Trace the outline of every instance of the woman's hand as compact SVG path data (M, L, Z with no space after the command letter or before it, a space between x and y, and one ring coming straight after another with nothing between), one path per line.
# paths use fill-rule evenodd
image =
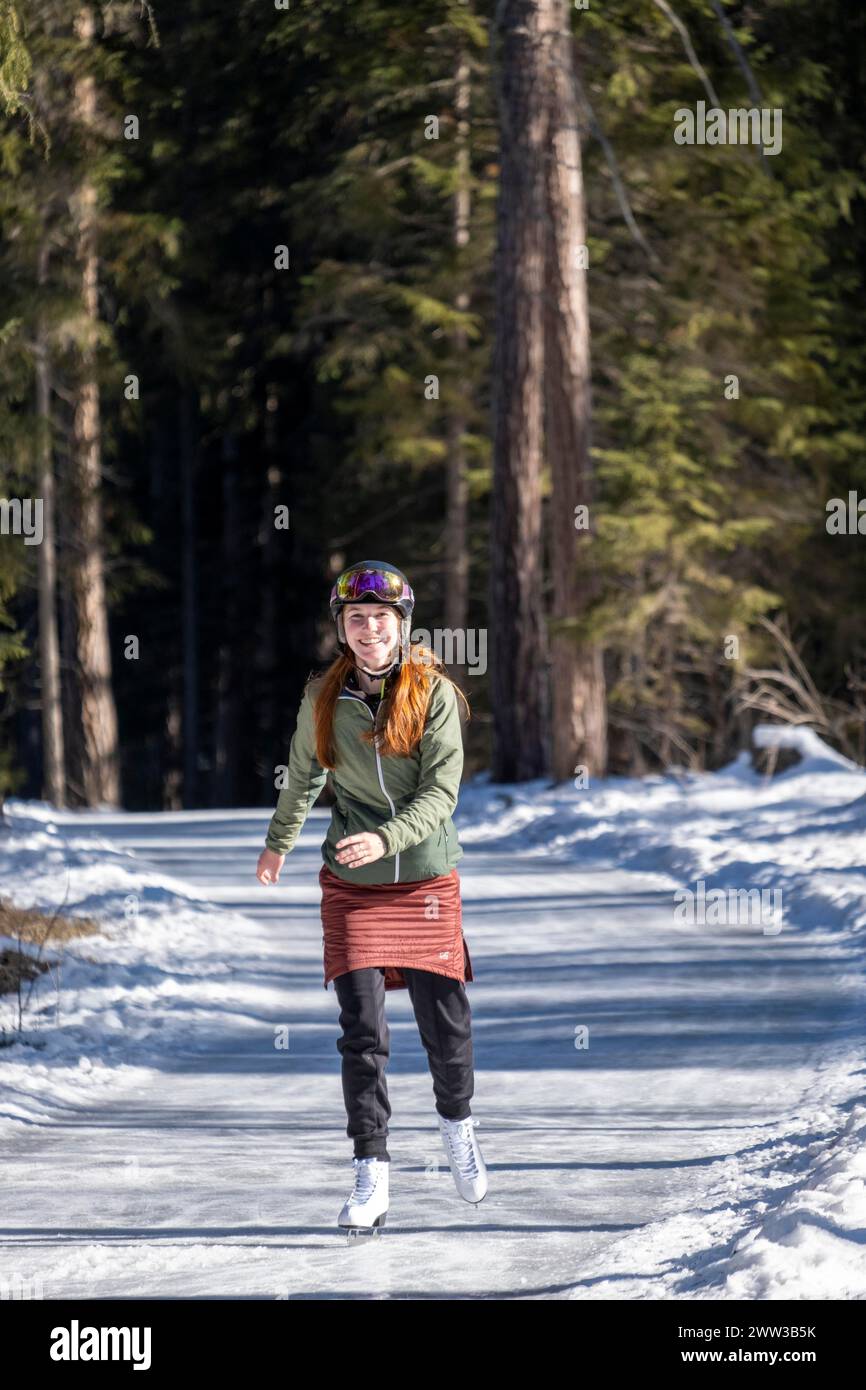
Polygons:
M387 851L383 840L377 832L363 832L337 841L336 858L338 863L352 867L356 867L374 862L384 856Z
M256 872L256 876L261 883L267 886L278 883L280 871L284 863L285 855L277 853L265 847L259 858Z

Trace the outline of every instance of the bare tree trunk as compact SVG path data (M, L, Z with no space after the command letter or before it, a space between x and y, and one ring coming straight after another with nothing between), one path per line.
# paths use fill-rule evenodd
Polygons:
M180 401L180 450L182 513L182 628L183 650L183 802L185 809L199 805L198 785L199 767L199 694L198 630L199 626L197 558L197 533L195 499L196 447L197 427L192 388L185 384Z
M117 719L112 689L110 648L105 594L101 499L101 428L95 333L98 317L97 191L93 182L85 178L78 191L75 214L78 258L82 269L82 303L90 334L80 349L82 361L74 408L71 490L75 522L71 539L71 584L76 620L76 656L80 689L83 750L83 792L86 804L118 806L120 798ZM75 114L85 131L96 124L96 82L86 71L75 80ZM92 44L96 28L93 6L81 6L75 19L75 32L85 50Z
M71 547L67 532L72 510L68 489L71 472L71 460L68 452L64 456L59 448L56 457L59 490L67 502L58 509L57 519L61 540L58 556L61 581L59 587L61 692L66 773L67 805L82 806L86 804L83 782L83 731L80 716L80 692L78 686L78 665L76 647L76 623L70 571L71 565Z
M38 325L35 356L36 410L40 433L38 451L38 495L42 503L42 541L38 549L38 599L43 771L43 797L59 808L65 804L65 762L62 717L60 662L56 598L57 590L56 575L55 490L51 409L51 376L47 332L43 322ZM38 278L41 287L47 282L49 246L44 242L39 251Z
M579 617L595 592L591 530L575 525L575 508L584 507L591 518L592 482L590 455L591 393L586 251L586 227L573 46L566 0L540 0L548 54L547 89L550 105L546 159L547 225L545 288L545 339L546 453L551 473L550 523L551 615L555 622ZM598 645L576 640L572 632L554 629L551 635L551 772L558 781L571 778L579 765L596 777L605 772L607 753L606 702L602 651Z
M255 660L259 714L258 733L263 747L272 747L278 738L276 693L279 666L280 616L278 599L281 552L286 543L286 532L276 528L276 507L285 503L283 470L281 465L285 450L285 428L280 428L280 398L277 384L265 381L263 385L263 440L267 485L262 492L262 508L257 542L261 561ZM268 286L264 289L262 310L264 322L272 321L275 311L273 287Z
M222 609L224 616L218 662L218 685L214 764L215 770L213 804L219 806L231 806L235 804L238 755L237 744L240 720L238 643L240 636L238 609L238 590L241 567L238 507L237 445L234 437L226 428L222 441L223 490L222 554L223 598Z
M546 84L549 79L541 42L541 6L550 0L502 0L498 10L500 45L497 79L500 112L501 170L497 215L496 312L493 377L493 468L491 513L490 656L493 721L492 776L495 781L525 780L541 776L544 769L543 718L543 665L546 645L542 602L541 487L543 433L543 371L544 159L546 144Z
M183 729L181 699L177 691L173 687L169 690L166 708L164 743L165 759L162 783L162 810L173 811L183 809L182 746Z
M465 632L468 621L468 580L469 564L467 534L468 493L463 442L466 425L464 410L458 401L450 412L447 473L445 621L448 628ZM454 241L458 262L462 249L469 243L471 203L469 132L470 70L465 51L458 55L455 83L455 107L457 119L456 144L456 188L454 198ZM466 331L458 325L453 334L454 356L458 367L457 378L462 382L467 343ZM455 297L455 307L461 312L468 311L470 300L466 287L460 287Z

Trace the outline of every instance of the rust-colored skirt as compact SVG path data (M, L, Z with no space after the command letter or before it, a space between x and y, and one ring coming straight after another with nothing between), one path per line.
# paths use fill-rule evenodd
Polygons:
M337 976L352 970L374 966L385 966L385 990L407 987L401 967L425 970L465 982L474 980L468 948L463 937L460 882L456 867L448 874L416 881L370 885L354 884L340 878L323 863L319 878L322 891L321 909L324 955L324 988Z

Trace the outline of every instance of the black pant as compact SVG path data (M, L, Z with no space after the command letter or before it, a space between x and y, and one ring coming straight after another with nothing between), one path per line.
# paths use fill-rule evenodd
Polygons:
M336 1045L342 1057L342 1085L348 1121L346 1134L353 1139L355 1157L373 1156L391 1161L387 1151L388 1120L391 1113L384 1070L389 1056L390 1033L385 1016L385 968L377 966L350 971L334 978L335 991L341 1007L340 1024L343 1031ZM402 968L432 1076L436 1110L447 1119L464 1119L471 1113L469 1104L474 1088L471 1012L465 986L458 980L425 970Z

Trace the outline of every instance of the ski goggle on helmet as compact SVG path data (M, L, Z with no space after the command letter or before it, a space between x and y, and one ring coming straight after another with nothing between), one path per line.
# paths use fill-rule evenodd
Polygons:
M414 593L404 574L393 566L378 561L365 561L352 566L341 573L331 589L330 604L332 616L336 618L339 609L351 602L384 603L396 606L404 617L410 617L414 606Z

